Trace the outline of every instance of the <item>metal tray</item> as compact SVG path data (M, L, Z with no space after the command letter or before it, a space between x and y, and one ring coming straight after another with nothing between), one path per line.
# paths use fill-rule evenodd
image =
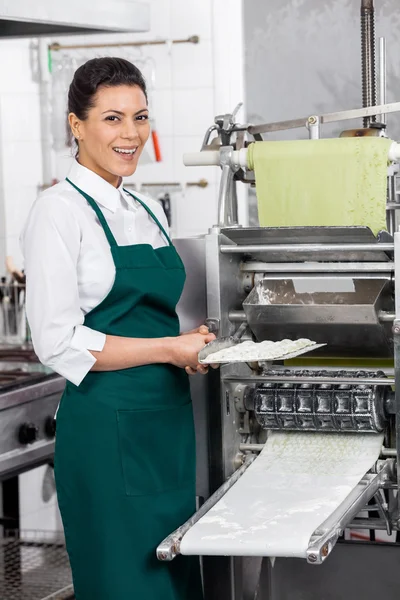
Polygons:
M71 573L63 535L59 532L29 531L13 531L6 532L0 539L0 600L70 600L74 598Z
M326 346L326 343L314 343L310 345L299 350L295 352L280 355L274 358L268 358L264 359L260 358L254 361L247 359L237 359L211 360L207 357L198 361L202 364L222 364L245 363L268 363L287 360L298 357L303 354L308 353L321 347Z

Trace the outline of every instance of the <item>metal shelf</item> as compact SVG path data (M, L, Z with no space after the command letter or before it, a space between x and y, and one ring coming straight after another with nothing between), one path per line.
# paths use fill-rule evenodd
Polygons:
M0 600L70 600L74 598L71 573L63 535L59 532L27 531L13 531L4 533L0 540Z

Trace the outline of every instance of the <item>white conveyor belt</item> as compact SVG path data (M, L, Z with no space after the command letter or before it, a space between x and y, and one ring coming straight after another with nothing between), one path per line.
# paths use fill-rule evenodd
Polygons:
M245 556L296 557L305 558L311 537L318 528L341 504L378 459L384 435L370 433L360 434L270 432L268 440L259 456L227 493L183 537L180 547L181 554Z

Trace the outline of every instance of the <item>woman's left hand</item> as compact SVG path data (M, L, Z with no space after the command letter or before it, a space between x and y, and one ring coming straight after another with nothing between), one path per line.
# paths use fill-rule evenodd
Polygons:
M185 368L186 373L190 375L194 375L199 373L204 375L208 373L209 366L215 369L219 368L219 364L203 365L199 363L196 369L191 368L189 366ZM202 325L197 328L190 331L181 333L183 335L194 333L199 333L205 335L209 333L209 329L206 325Z
M198 333L205 335L207 335L209 332L209 328L205 325L200 325L199 327L192 330L185 332L183 332L179 335L185 335L189 334Z

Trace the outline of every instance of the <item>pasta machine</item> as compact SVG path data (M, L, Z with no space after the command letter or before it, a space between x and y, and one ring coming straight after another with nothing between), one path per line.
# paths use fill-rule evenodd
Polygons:
M222 168L219 209L220 221L202 240L205 264L207 324L220 336L233 335L243 322L248 324L247 336L257 341L307 337L318 343L329 343L313 353L313 360L294 366L282 364L248 365L244 363L230 364L210 374L207 395L209 418L207 441L211 458L210 485L212 494L193 517L158 547L159 560L170 560L180 553L180 544L186 533L240 478L261 450L270 430L286 431L372 433L385 432L384 442L379 459L342 505L310 538L306 560L311 566L323 563L347 527L369 531L384 530L391 535L400 529L397 464L400 450L400 429L397 418L400 413L400 401L394 383L400 372L400 233L389 227L395 223L395 215L389 215L388 229L375 236L368 227L303 227L281 228L237 227L235 180L252 180L246 166L246 147L243 136L271 130L271 125L252 127L237 126L232 115L216 118L217 136L225 142L218 150L207 148L208 140L200 153L185 156L186 164L219 164ZM243 567L239 558L215 559L204 557L205 586L209 576L213 582L206 598L242 599ZM400 103L335 114L337 120L400 109ZM178 240L178 248L184 259L190 252L191 240ZM388 160L397 161L400 156L400 145L392 143ZM216 597L213 591L216 579L224 582ZM388 199L388 213L393 211L395 188L393 183L393 197ZM186 315L193 305L188 298L182 310ZM319 117L320 123L332 119L331 115ZM274 130L289 125L273 123ZM375 514L368 506L373 501ZM230 566L221 567L224 559ZM207 567L214 564L207 576Z
M388 543L379 547L380 556L385 557L376 576L386 580L393 576L399 556L397 544L400 525L400 417L400 234L396 226L396 210L400 207L397 180L400 145L392 142L388 155L387 230L374 235L368 227L238 227L236 182L255 184L247 162L247 146L270 132L307 127L311 139L319 138L322 124L361 118L365 128L342 135L386 135L376 120L384 121L385 114L400 111L400 102L376 105L376 99L367 95L359 109L254 126L236 123L235 113L217 116L205 137L201 152L185 155L185 165L218 165L221 169L218 222L202 240L177 240L177 246L187 267L188 283L179 310L181 319L189 323L194 304L199 315L199 300L203 300L208 326L220 337L233 335L243 323L247 323L247 337L257 341L308 338L322 345L310 359L296 364L228 364L211 373L199 396L206 407L196 431L209 456L208 485L196 514L158 545L157 554L160 561L170 561L180 554L186 534L246 475L272 432L305 432L311 436L318 434L384 435L379 457L344 500L310 536L304 559L279 558L272 569L269 554L244 557L235 551L231 555L202 557L204 587L207 600L266 600L326 598L348 598L337 572L355 574L360 566L360 578L376 563L374 532L386 531ZM371 545L342 544L346 530L364 531ZM363 80L372 83L367 64L363 64ZM362 2L366 22L372 2ZM204 275L204 290L199 283L198 272ZM329 589L324 596L319 593L327 581ZM397 597L395 592L383 594L387 600ZM292 587L289 595L281 592L285 585ZM307 580L307 592L297 590ZM398 590L400 580L395 579L394 590ZM318 570L310 565L323 565Z

